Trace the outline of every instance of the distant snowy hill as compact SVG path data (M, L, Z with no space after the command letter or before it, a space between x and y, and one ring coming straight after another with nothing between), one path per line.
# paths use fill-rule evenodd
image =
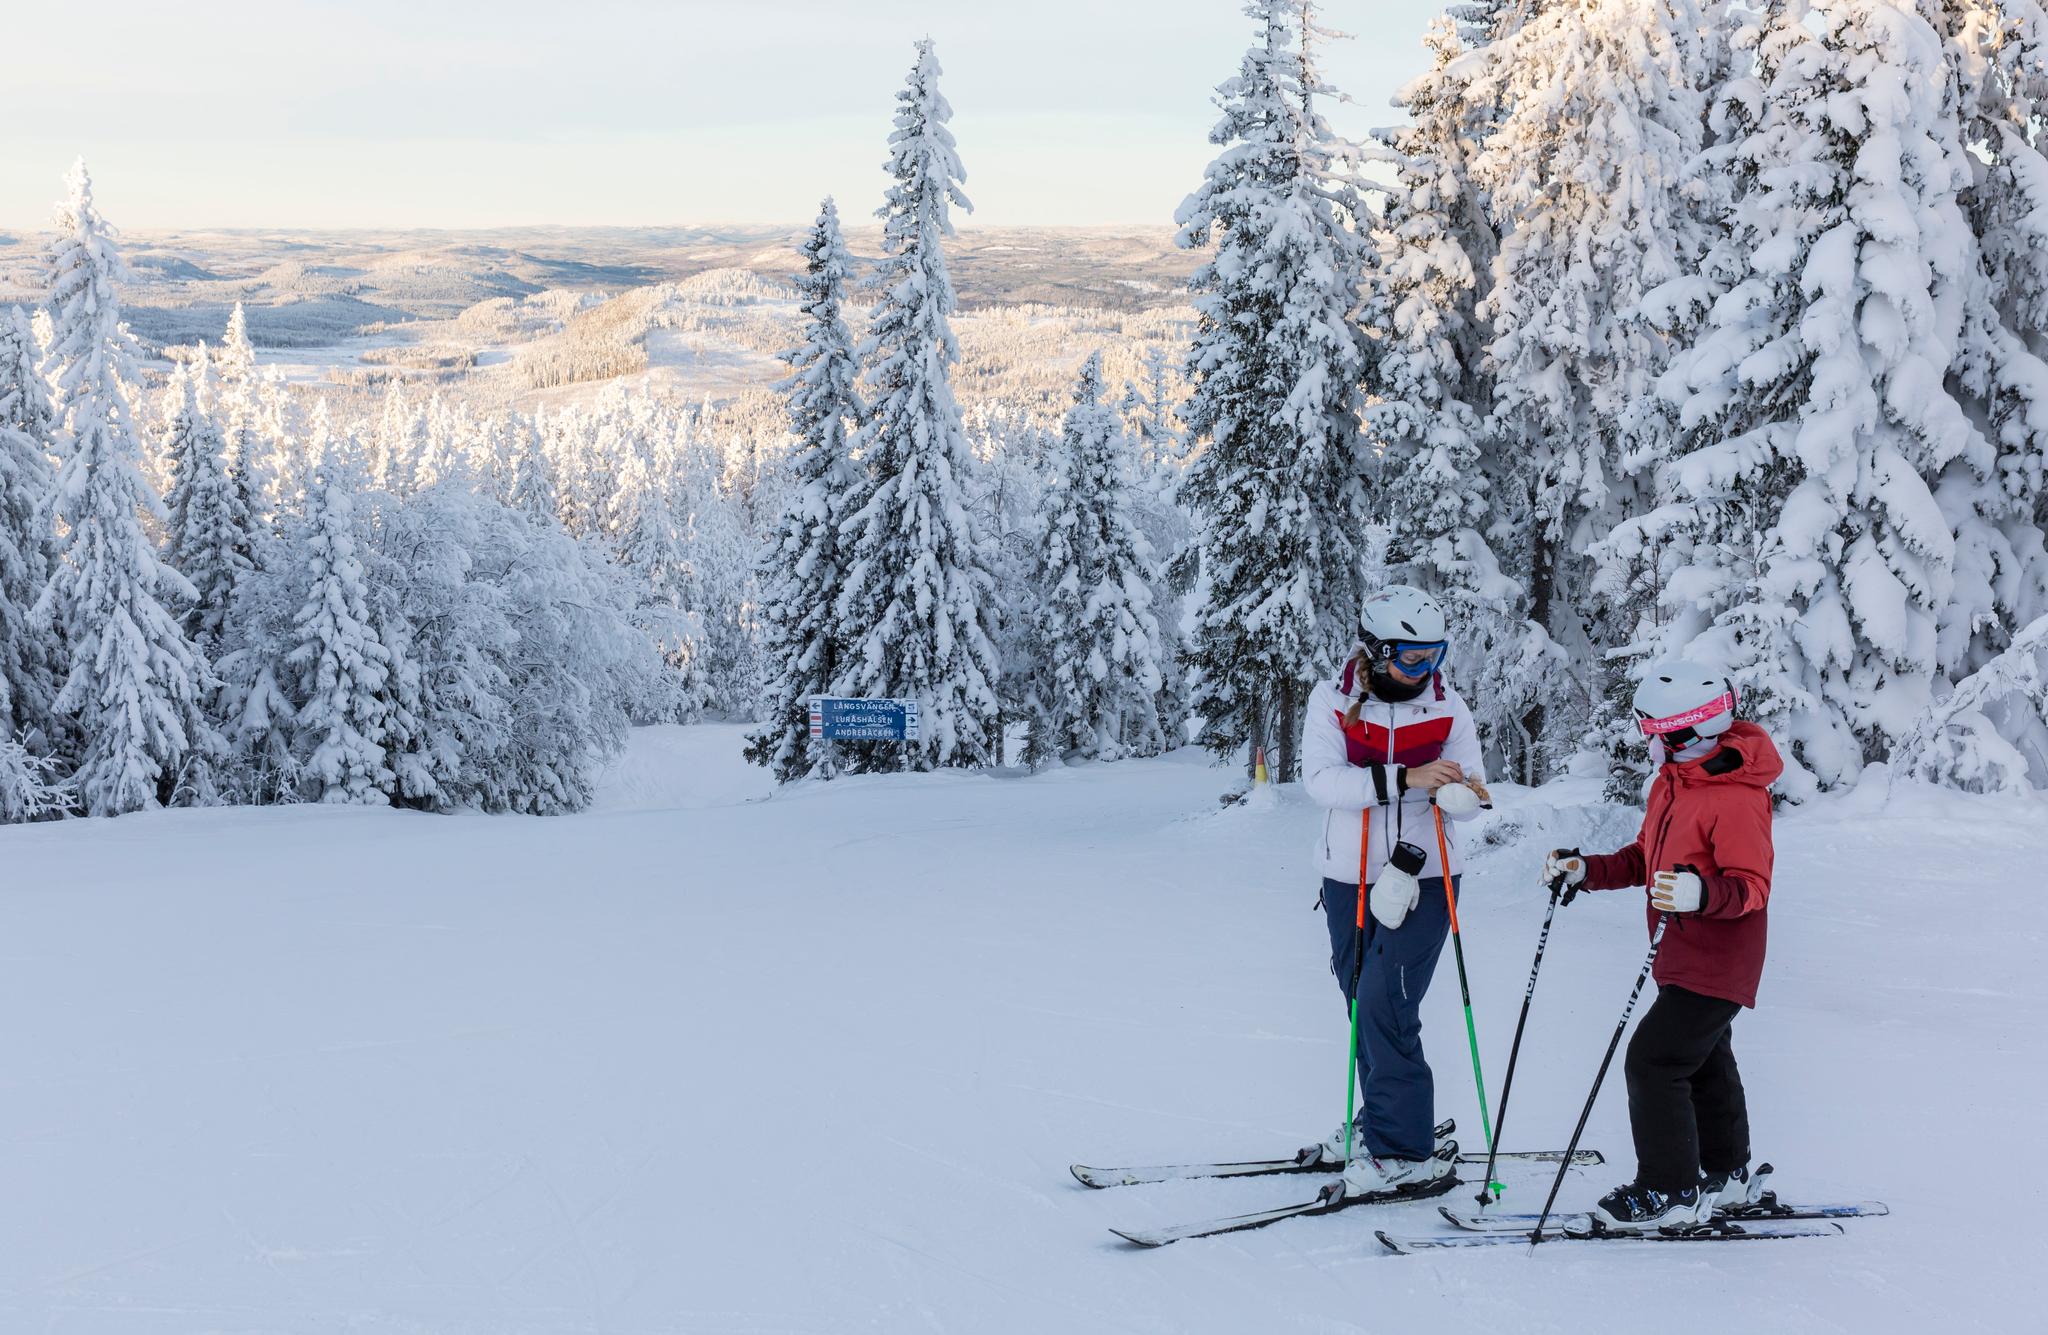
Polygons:
M1882 1197L1895 1211L1830 1241L1706 1249L1594 1248L1403 1258L1379 1254L1373 1228L1433 1229L1430 1206L1336 1216L1153 1253L1128 1252L1106 1232L1280 1203L1303 1189L1288 1178L1087 1192L1066 1164L1281 1153L1326 1131L1341 1112L1344 1025L1306 854L1316 816L1296 800L1218 810L1230 776L1192 753L1011 779L958 772L854 779L775 792L737 758L738 727L641 729L590 812L547 820L310 807L183 810L1 829L0 1081L0 1329L187 1335L194 1331L349 1331L364 1335L566 1335L597 1331L1578 1331L1593 1323L1685 1332L2021 1329L2048 1226L2024 1207L2027 1133L2047 1085L2036 1058L2047 1017L2042 806L1875 782L1782 819L1762 1007L1735 1026L1759 1149L1788 1195ZM1645 947L1639 898L1586 897L1560 913L1517 1081L1509 1138L1518 1147L1563 1142ZM1534 874L1543 847L1625 839L1632 817L1570 779L1535 793L1507 788L1472 870L1462 917L1485 1060L1497 1084L1543 903ZM1424 1012L1442 1112L1481 1141L1448 958ZM1567 1185L1578 1206L1628 1174L1628 1126L1617 1072L1587 1132L1611 1163ZM1538 1177L1510 1175L1511 1201L1537 1204Z
M301 385L377 387L392 378L444 387L486 404L522 400L536 391L628 378L635 387L722 399L780 378L776 355L794 336L797 316L786 285L799 266L800 227L517 229L486 232L125 232L134 278L122 288L124 318L151 348L219 342L233 304L245 303L249 333L264 358ZM1179 340L1192 254L1174 247L1170 228L967 228L948 247L962 302L970 374L984 391L1008 391L1040 375L1052 384L1070 378L1083 344L1113 333L1128 341ZM0 305L40 301L42 236L0 236ZM848 234L857 263L864 267L879 253L879 229L868 227ZM751 282L760 288L751 309L737 308L730 291ZM1013 326L1036 321L1031 348L1012 346Z

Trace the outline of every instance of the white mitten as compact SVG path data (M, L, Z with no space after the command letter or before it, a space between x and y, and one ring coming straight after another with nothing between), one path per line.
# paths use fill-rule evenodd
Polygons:
M1464 784L1447 784L1435 790L1434 799L1442 814L1453 819L1462 819L1472 816L1480 809L1480 799L1471 787Z
M1663 912L1680 914L1697 912L1702 905L1704 894L1703 879L1693 870L1667 870L1656 873L1650 893L1652 905Z
M1546 858L1543 869L1543 880L1546 885L1553 885L1561 882L1568 887L1580 885L1584 880L1588 869L1584 858L1577 849L1558 849L1551 852Z
M1370 892L1369 907L1375 919L1388 929L1398 929L1420 901L1421 888L1417 875L1426 861L1426 854L1417 846L1403 842L1397 845Z

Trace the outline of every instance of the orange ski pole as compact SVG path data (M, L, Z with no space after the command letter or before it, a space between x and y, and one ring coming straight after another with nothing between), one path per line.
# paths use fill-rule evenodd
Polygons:
M1354 953L1354 968L1351 981L1350 1034L1345 1121L1345 1158L1348 1165L1352 1150L1357 1082L1358 1003L1357 996L1363 961L1367 887L1367 870L1369 863L1369 838L1372 808L1368 806L1361 811L1361 834L1355 920Z

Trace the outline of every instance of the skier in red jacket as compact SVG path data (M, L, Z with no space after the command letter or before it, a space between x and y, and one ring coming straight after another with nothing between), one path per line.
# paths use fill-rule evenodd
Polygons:
M1707 1222L1715 1209L1748 1202L1751 1194L1749 1131L1744 1091L1731 1046L1732 1023L1741 1009L1754 1006L1764 958L1773 857L1769 786L1784 770L1777 749L1760 726L1735 718L1736 692L1724 674L1696 662L1675 659L1650 667L1633 704L1657 770L1637 840L1612 854L1585 856L1576 849L1556 849L1545 862L1546 880L1596 890L1644 886L1652 931L1661 915L1672 915L1653 969L1659 993L1630 1042L1625 1067L1638 1168L1635 1181L1603 1196L1594 1213L1609 1226L1636 1229Z

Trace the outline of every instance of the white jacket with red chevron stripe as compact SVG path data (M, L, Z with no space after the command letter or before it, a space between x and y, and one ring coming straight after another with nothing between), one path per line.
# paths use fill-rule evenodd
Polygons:
M1422 848L1427 858L1422 877L1443 875L1433 812L1427 793L1403 791L1403 771L1442 757L1459 763L1468 777L1484 782L1482 747L1469 708L1453 688L1443 683L1441 694L1429 686L1413 701L1391 702L1367 697L1356 723L1347 728L1343 722L1351 702L1343 682L1322 682L1312 689L1303 731L1302 768L1304 790L1326 810L1314 854L1320 875L1347 884L1358 884L1363 851L1366 883L1372 883L1395 844L1403 839ZM1463 871L1452 821L1444 822L1453 876ZM1361 850L1364 812L1372 809L1369 848Z

